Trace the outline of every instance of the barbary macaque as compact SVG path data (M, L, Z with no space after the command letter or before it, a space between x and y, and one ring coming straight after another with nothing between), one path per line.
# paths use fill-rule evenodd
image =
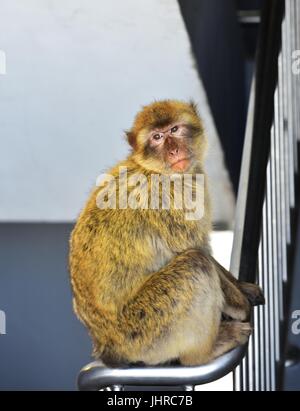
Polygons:
M183 365L199 365L208 362L239 345L246 342L251 332L249 318L251 306L264 303L263 293L257 285L239 282L212 257L209 240L212 227L208 185L204 170L204 162L207 140L195 104L172 100L155 102L145 107L137 114L133 126L127 133L127 138L132 150L128 157L109 171L110 179L96 187L81 214L72 233L70 243L70 269L75 312L88 329L93 342L94 356L110 366L138 363L153 365L178 361ZM184 202L181 208L174 203L176 181L186 175L193 176L189 186L193 197L198 186L196 176L203 175L203 211L200 218L187 218L188 205ZM150 191L153 191L154 182L153 175L160 177L171 177L169 207L163 207L164 200L161 186L158 192L159 200L155 207L151 207ZM136 178L141 188L137 193L136 188L128 183ZM129 206L129 197L136 195L137 205ZM126 181L126 191L121 186L121 174ZM126 174L120 173L120 169L126 169ZM109 193L108 186L115 192Z

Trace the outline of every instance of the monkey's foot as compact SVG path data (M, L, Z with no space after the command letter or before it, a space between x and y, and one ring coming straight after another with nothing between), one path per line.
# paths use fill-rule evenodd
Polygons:
M222 321L220 327L219 335L218 337L212 355L212 359L216 358L236 347L247 343L248 339L251 334L252 330L250 323L237 321L228 321L230 322Z

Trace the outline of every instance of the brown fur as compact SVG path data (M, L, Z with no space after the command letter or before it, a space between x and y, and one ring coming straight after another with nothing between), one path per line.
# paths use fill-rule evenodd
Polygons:
M250 332L250 327L221 323L222 312L236 320L243 321L248 319L250 305L247 298L249 290L260 296L262 292L255 286L246 287L246 293L236 280L210 256L209 235L211 231L211 211L207 183L205 183L205 213L200 221L187 221L183 210L121 209L99 209L95 203L101 188L95 189L82 212L72 233L70 244L70 268L74 299L74 309L80 319L88 327L94 346L94 355L110 365L134 362L153 364L163 363L178 358L187 365L204 363L243 342ZM126 135L133 150L126 160L109 171L117 180L120 166L128 167L128 177L142 172L150 185L151 173L170 174L170 167L163 159L166 151L149 150L149 155L145 156L148 134L154 129L167 127L175 122L183 122L188 125L185 138L181 140L181 149L194 154L188 169L190 173L204 173L203 164L206 145L206 139L201 122L194 105L178 101L162 101L146 106L136 117L133 127Z

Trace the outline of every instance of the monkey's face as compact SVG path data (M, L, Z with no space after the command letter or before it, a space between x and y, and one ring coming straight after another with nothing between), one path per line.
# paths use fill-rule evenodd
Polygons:
M172 100L156 102L144 108L136 117L132 130L127 133L128 140L134 151L133 158L146 169L161 173L168 174L193 171L194 167L202 161L206 143L201 122L194 105Z

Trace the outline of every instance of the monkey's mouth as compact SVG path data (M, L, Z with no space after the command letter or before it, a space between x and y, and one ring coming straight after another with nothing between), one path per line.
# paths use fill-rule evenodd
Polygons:
M186 157L181 159L171 164L170 165L172 170L176 171L180 171L183 172L187 170L191 163L191 157Z

